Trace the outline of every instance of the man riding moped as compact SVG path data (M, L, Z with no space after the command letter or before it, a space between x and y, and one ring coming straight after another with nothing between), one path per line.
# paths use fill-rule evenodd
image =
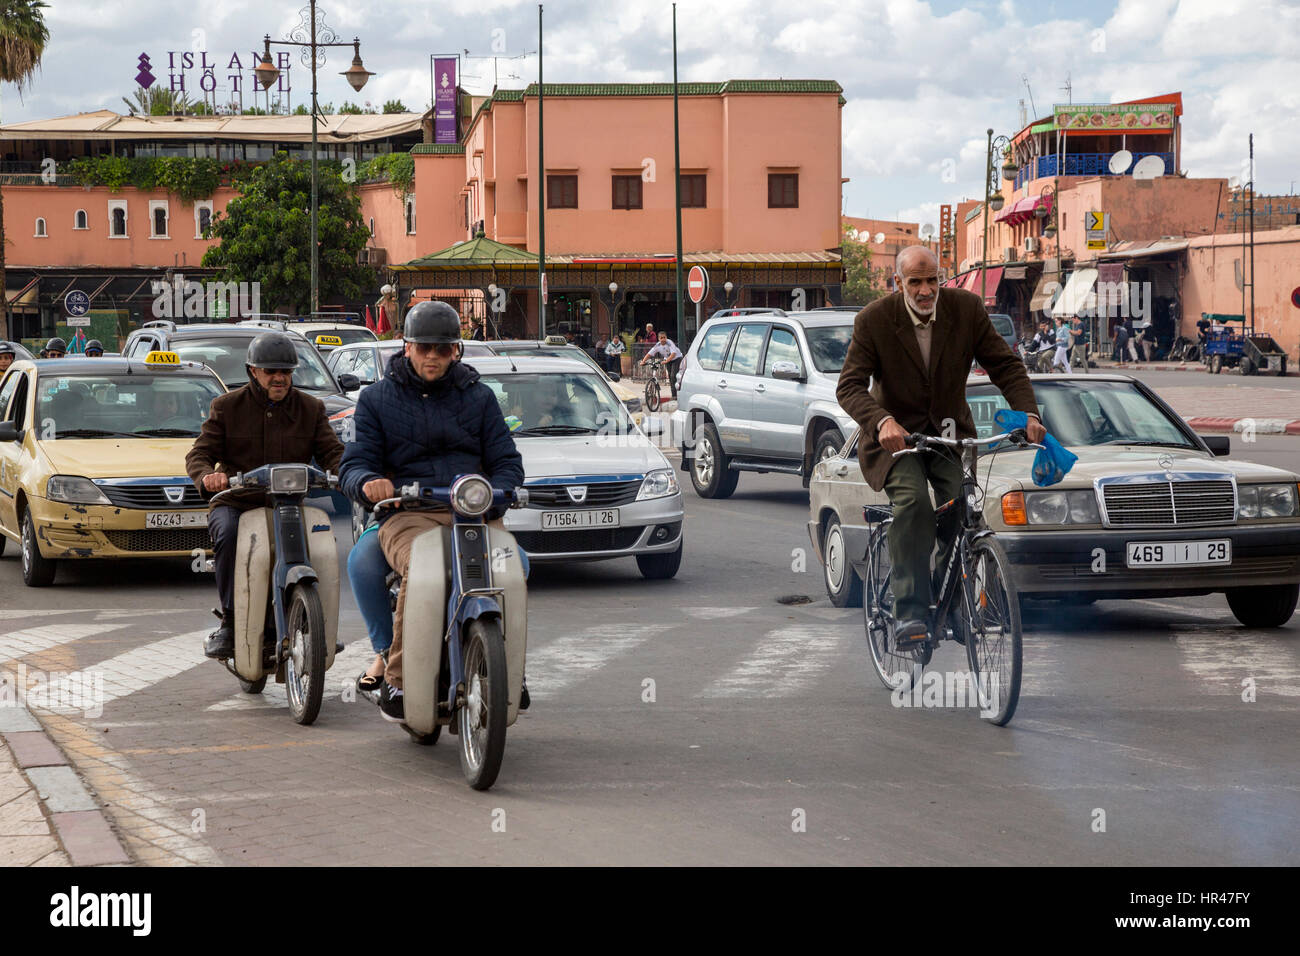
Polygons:
M243 386L213 400L210 413L186 459L187 472L205 499L230 488L229 477L270 464L316 461L319 467L330 472L338 471L344 448L329 424L324 403L292 386L292 374L298 363L297 350L288 332L266 332L253 339L246 358L249 381ZM211 509L208 526L214 549L216 579L221 605L221 624L205 642L205 656L216 659L229 659L234 653L235 564L240 514L247 509L263 507L264 492L252 488L228 493Z
M409 311L404 322L404 353L391 361L388 375L362 393L354 416L355 438L347 447L340 470L341 489L353 500L372 505L396 497L398 488L409 483L449 487L459 475L482 474L494 488L511 493L524 481L523 464L494 393L480 380L476 370L460 362L460 319L453 307L441 302L420 302ZM403 578L387 662L376 661L375 672L382 665L385 677L378 693L381 712L386 721L403 722L402 648L407 575L414 539L432 527L451 525L451 511L384 511L377 534L384 558ZM504 530L498 509L488 512L489 526Z

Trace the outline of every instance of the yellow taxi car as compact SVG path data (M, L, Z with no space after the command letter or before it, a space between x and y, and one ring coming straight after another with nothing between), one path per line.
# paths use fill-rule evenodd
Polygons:
M33 588L52 584L59 561L85 558L188 557L197 549L210 550L205 503L186 475L184 459L207 416L211 401L227 390L218 375L202 364L182 362L174 352L152 352L142 359L102 358L93 361L77 358L15 362L0 382L0 554L9 538L19 544L24 582Z

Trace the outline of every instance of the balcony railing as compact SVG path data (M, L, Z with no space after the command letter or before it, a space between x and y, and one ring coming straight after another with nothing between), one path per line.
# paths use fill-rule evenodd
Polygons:
M1018 190L1026 183L1035 179L1060 176L1110 176L1109 163L1113 153L1079 153L1064 155L1062 163L1058 163L1058 155L1043 156L1032 160L1020 169L1014 182L1014 187ZM1165 175L1174 173L1173 153L1145 152L1133 154L1133 162L1123 175L1130 175L1138 161L1148 156L1159 156L1163 161Z

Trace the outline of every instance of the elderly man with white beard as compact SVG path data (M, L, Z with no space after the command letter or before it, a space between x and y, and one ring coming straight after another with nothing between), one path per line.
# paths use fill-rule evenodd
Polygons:
M860 467L870 487L888 494L894 514L888 537L899 644L926 639L926 618L931 599L931 556L936 544L935 516L928 485L941 504L959 495L963 472L955 457L936 453L891 457L903 448L910 432L956 438L975 438L976 430L965 395L967 377L976 358L1013 409L1027 413L1029 441L1040 442L1045 432L1037 411L1033 389L1024 366L993 327L980 297L960 289L940 288L936 255L923 245L903 249L896 258L896 292L867 305L855 318L854 331L837 389L838 403L862 428L859 450Z

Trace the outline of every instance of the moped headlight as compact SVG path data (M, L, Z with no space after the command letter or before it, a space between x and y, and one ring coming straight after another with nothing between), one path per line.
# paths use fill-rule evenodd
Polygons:
M466 517L479 517L491 507L493 499L493 489L489 482L481 476L471 475L461 477L454 482L451 489L451 501L454 511Z
M675 494L680 490L675 473L670 469L662 469L651 472L646 475L636 500L642 500L667 496Z
M46 497L51 500L81 504L110 505L111 502L96 485L87 478L78 476L54 475L47 480Z
M281 466L271 468L270 487L273 494L295 494L304 493L308 487L308 476L306 466Z
M1031 524L1061 524L1066 523L1069 517L1069 505L1065 494L1057 492L1049 493L1026 494L1025 499L1029 522Z

